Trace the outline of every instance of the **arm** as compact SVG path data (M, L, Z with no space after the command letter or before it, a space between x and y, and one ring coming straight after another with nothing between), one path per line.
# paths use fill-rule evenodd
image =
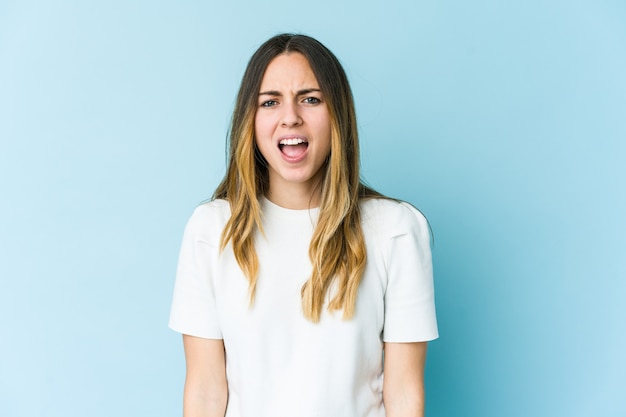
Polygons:
M427 342L418 342L414 343L384 343L384 366L383 399L387 417L424 417L424 369L427 347Z
M224 417L227 403L228 392L226 378L224 345L222 340L201 338L187 335L183 335L183 339L186 361L186 376L183 403L183 417Z

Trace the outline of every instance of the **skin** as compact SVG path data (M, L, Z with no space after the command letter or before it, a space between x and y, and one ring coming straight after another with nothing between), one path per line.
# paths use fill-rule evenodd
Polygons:
M424 370L427 347L427 342L418 342L416 343L384 343L384 366L383 399L387 417L424 417Z
M206 339L187 335L183 335L183 339L186 361L186 375L183 399L183 417L224 417L226 409L228 394L226 375L224 344L222 340Z
M301 209L320 206L320 185L323 174L323 167L331 149L331 121L328 109L316 78L306 58L300 53L280 54L270 62L262 79L255 121L255 135L256 145L269 164L269 191L266 197L274 203L283 207L293 209ZM305 156L296 162L289 160L281 150L279 145L280 139L287 137L304 137L308 143Z
M274 203L289 209L303 209L320 206L320 186L326 159L331 150L331 124L330 115L317 81L306 58L299 53L281 54L269 63L261 83L255 120L255 138L257 146L269 165L269 191L266 197ZM224 417L228 398L224 345L222 340L205 339L183 335L187 370L184 393L184 417ZM427 343L385 343L383 399L387 417L424 417L424 393L423 376ZM278 142L286 137L298 137L307 139L308 146L303 157L293 161L281 152Z

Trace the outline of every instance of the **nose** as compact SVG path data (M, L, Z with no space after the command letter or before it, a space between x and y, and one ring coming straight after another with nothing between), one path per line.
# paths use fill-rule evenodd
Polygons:
M281 115L281 125L285 127L289 127L298 126L302 123L302 119L300 116L298 107L296 102L288 102L283 105L283 111Z

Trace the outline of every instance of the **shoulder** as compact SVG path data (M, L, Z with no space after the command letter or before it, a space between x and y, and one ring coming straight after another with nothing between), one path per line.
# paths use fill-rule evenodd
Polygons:
M207 225L214 223L225 223L230 217L230 206L227 200L217 199L203 203L196 207L190 219L190 223L196 224Z
M363 228L373 228L391 237L402 235L407 233L422 236L430 236L430 231L428 221L422 212L409 203L402 201L385 198L373 198L365 200L361 204L361 213Z
M185 230L185 234L196 239L215 243L219 241L223 229L230 216L230 206L227 200L218 199L203 203L196 207L188 221Z
M204 202L195 208L192 217L207 218L227 216L227 219L230 215L230 206L227 200L221 199L217 199L205 202Z

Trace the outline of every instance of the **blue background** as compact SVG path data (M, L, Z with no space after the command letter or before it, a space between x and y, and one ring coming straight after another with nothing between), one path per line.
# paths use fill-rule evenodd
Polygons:
M354 89L362 138L364 179L384 193L411 201L426 213L434 230L437 301L441 338L430 346L427 368L427 417L626 416L626 224L626 4L622 1L334 1L211 2L189 1L0 1L0 416L180 416L184 366L180 337L166 328L179 244L185 222L195 206L210 195L223 173L225 135L238 84L249 56L267 37L288 30L315 35L342 59Z

